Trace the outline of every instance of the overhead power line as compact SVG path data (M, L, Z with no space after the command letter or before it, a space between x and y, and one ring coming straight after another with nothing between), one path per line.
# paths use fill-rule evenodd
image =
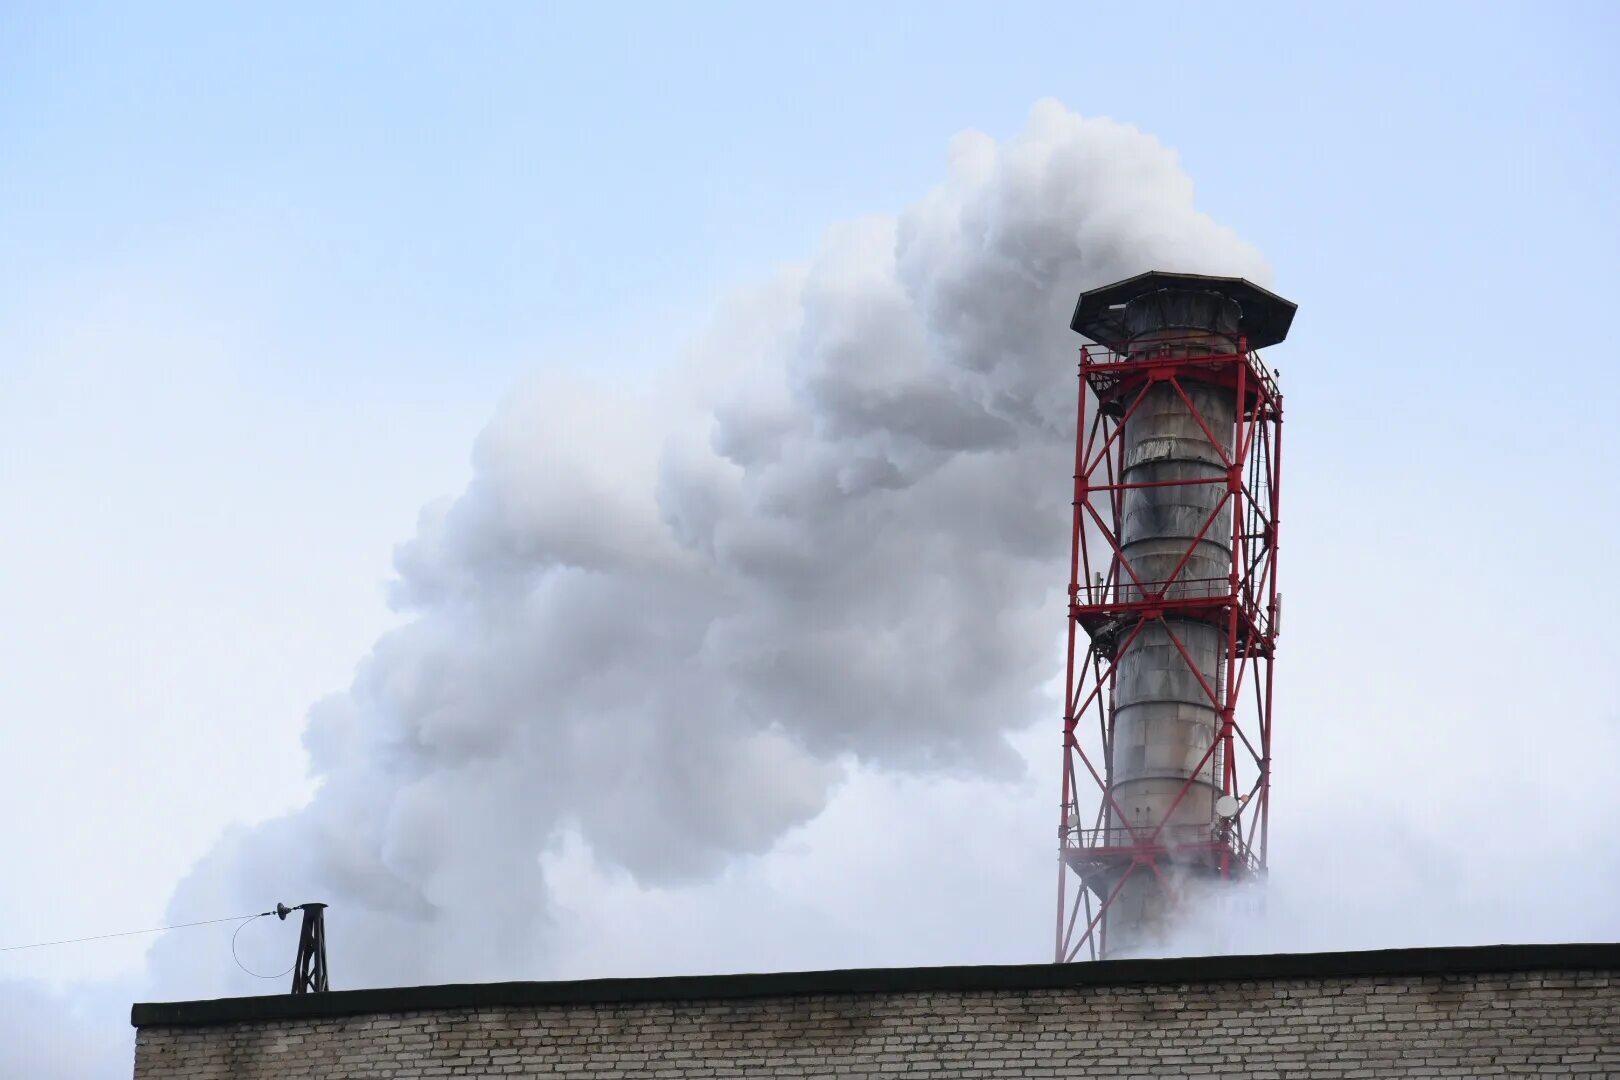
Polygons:
M171 930L237 921L242 921L273 914L277 914L276 909L264 912L183 923L153 928L101 934L65 939L4 947L0 947L0 952L18 951L69 944L166 932Z

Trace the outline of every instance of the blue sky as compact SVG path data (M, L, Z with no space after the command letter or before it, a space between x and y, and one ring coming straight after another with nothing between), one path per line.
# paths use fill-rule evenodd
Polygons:
M680 328L722 288L806 252L829 221L896 209L936 179L943 140L966 126L1005 134L1039 96L1135 123L1179 150L1208 210L1262 247L1290 288L1346 306L1413 290L1474 295L1539 272L1586 278L1603 267L1614 233L1591 210L1611 207L1614 12L1610 6L1359 5L1248 9L1173 4L1148 17L1125 5L945 5L718 6L484 5L472 10L389 4L279 10L12 5L5 25L3 152L14 192L5 213L7 295L20 304L32 289L116 260L160 261L171 273L239 290L288 336L288 351L263 362L295 386L406 372L431 380L440 352L459 351L458 376L521 367L528 343L595 341L605 327Z
M1422 720L1515 669L1501 696L1545 728L1536 697L1613 720L1614 542L1616 351L1608 327L1620 288L1620 14L1609 4L1204 5L991 4L157 6L11 3L0 15L0 549L0 717L12 748L0 762L0 818L17 824L0 887L12 934L30 941L161 922L173 885L226 828L281 812L308 797L299 737L308 704L341 686L392 615L383 600L393 545L411 535L420 506L462 488L474 439L515 384L556 368L649 385L735 290L809 258L835 223L903 209L942 180L948 139L967 128L1009 137L1041 97L1132 124L1177 150L1203 210L1261 250L1281 293L1301 303L1291 342L1277 353L1291 407L1285 583L1300 650L1280 667L1303 757L1406 696ZM1533 760L1551 785L1559 764L1522 748L1488 760L1452 741L1462 722L1423 726L1405 714L1387 732L1422 754L1390 781L1439 800L1468 776L1423 788L1423 763L1445 759L1504 784L1501 760ZM9 961L0 971L70 984L137 975L139 943ZM1378 694L1355 699L1375 662Z

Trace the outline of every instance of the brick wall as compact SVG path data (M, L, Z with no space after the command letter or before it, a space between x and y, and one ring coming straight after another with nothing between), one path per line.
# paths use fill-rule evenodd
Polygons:
M1020 1076L1025 1077L1472 1077L1502 1075L1620 1076L1620 950L1613 946L1524 947L1493 965L1488 950L1436 950L1003 968L927 969L430 988L137 1006L136 1080L457 1076L644 1077ZM1533 964L1536 949L1566 951L1553 962Z

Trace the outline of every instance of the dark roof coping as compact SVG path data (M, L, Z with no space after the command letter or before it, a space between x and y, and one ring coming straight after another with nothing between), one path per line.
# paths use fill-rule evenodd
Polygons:
M540 982L513 982L384 988L133 1005L131 1019L133 1026L184 1026L426 1011L570 1004L692 1001L814 994L1021 991L1129 984L1170 984L1219 981L1536 971L1620 971L1620 942L1459 947L1103 961L1082 963L861 969Z

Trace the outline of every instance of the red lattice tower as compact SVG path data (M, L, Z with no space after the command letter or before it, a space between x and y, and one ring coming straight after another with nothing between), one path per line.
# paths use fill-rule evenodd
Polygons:
M1170 935L1188 906L1208 897L1201 884L1254 878L1266 872L1273 665L1280 608L1277 575L1282 396L1256 350L1284 340L1296 306L1242 279L1153 272L1084 293L1070 325L1097 343L1081 350L1071 567L1056 960L1152 951Z

